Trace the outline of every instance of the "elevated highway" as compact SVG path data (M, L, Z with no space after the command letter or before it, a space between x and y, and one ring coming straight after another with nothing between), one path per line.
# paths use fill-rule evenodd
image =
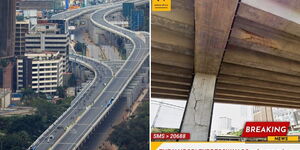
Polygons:
M77 149L80 145L101 120L107 114L131 80L149 56L149 35L145 32L141 32L137 33L111 24L104 18L109 14L122 8L122 4L118 2L119 3L113 3L100 8L90 16L91 21L98 27L123 37L131 41L133 48L132 52L118 72L114 74L108 66L91 58L80 56L76 54L70 54L70 60L85 66L90 69L95 73L95 77L78 95L72 103L71 107L54 123L32 144L30 148L38 150L52 149L63 150ZM148 2L147 0L135 0L135 4L144 4ZM72 16L66 15L67 19L73 18ZM55 15L62 20L64 16L61 18ZM83 11L87 11L84 8Z
M152 12L152 84L152 97L163 98L179 99L188 101L182 126L182 132L199 133L192 135L192 140L208 140L211 113L214 102L268 106L279 107L300 108L300 49L300 2L295 0L217 0L213 1L209 0L173 0L171 12Z

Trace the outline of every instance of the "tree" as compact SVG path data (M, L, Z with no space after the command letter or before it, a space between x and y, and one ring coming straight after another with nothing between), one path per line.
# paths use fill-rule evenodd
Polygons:
M30 89L24 89L24 94L27 98L27 106L35 107L37 109L35 114L31 115L20 116L4 117L0 117L0 141L2 145L3 150L25 150L54 122L69 106L74 97L69 97L65 99L61 100L56 104L51 103L45 98L43 94L39 94L35 93Z
M118 146L120 150L129 150L127 149L134 150L141 150L141 149L145 150L149 149L149 141L148 143L149 135L149 102L144 102L138 109L136 114L132 116L130 120L122 123L114 127L114 130L108 139L110 142Z
M68 85L72 87L75 87L76 85L76 78L74 74L72 74L68 82Z
M65 88L63 87L57 87L57 91L56 94L61 98L65 98L66 97L65 92Z
M240 129L240 130L233 132L227 133L230 135L237 136L241 136L243 131L243 129Z
M6 59L0 59L0 66L2 67L6 67L8 64L8 60Z
M83 53L81 54L84 55L85 55L87 47L87 45L85 43L77 42L74 47L75 51Z

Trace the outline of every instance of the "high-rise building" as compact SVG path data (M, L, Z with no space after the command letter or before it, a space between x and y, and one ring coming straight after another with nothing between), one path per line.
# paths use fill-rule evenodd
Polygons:
M36 25L34 29L32 30L27 34L26 33L25 46L26 52L41 52L45 51L60 52L60 53L63 57L63 70L64 72L68 72L69 68L68 61L69 63L69 57L68 59L69 51L69 41L68 32L66 32L61 28L65 28L58 26L61 24L57 23L53 23L43 22L45 23L40 23Z
M28 20L24 20L26 21L20 21L16 22L16 33L15 37L16 35L15 44L15 55L17 56L24 55L25 53L25 34L27 34L29 32L30 24Z
M15 41L15 23L16 17L15 19L16 11L16 7L15 0L1 0L0 3L0 47L0 58L6 58L13 57L14 55L14 51L15 45L14 47Z
M231 118L225 117L219 117L219 127L218 125L219 130L230 130L232 126L231 127L231 122L232 122Z
M122 14L125 18L130 18L131 14L131 13L134 9L134 3L123 3Z
M130 29L135 31L140 30L141 30L144 25L144 11L142 10L132 10L131 13L130 20L129 18L129 23Z
M294 112L298 111L297 110L297 109L280 108L277 108L273 107L272 112L273 110L274 121L286 121L290 122L291 127L293 125L297 125L298 123L298 121L296 120Z
M295 123L298 125L300 125L300 110L298 110L294 112L295 119Z
M254 121L266 121L270 122L274 120L273 117L272 107L258 106L254 106L253 109L253 113Z
M15 29L16 11L16 7L15 0L1 0L0 3L0 88L7 88L13 90L14 84L13 80L14 76L13 75L14 65L13 61L15 45Z
M24 88L31 88L35 91L43 93L52 94L56 93L57 87L62 86L63 84L63 59L59 53L60 52L49 52L45 51L41 53L25 53L25 55L17 59L17 92L19 92Z

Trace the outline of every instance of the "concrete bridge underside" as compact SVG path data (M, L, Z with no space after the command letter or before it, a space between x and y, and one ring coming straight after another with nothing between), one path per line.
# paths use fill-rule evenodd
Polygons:
M172 0L172 12L152 12L152 97L188 100L187 106L181 129L183 132L200 133L192 135L192 140L208 140L211 113L214 102L282 107L300 108L300 1L294 0L205 0L198 1L189 0Z

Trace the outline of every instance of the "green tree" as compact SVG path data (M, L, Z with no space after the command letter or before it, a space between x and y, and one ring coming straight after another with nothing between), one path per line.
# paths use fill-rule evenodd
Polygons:
M179 133L179 129L175 129L165 128L153 128L152 131L152 133Z
M74 74L72 74L68 82L68 85L72 87L75 87L76 85L76 78Z
M61 98L65 98L66 97L65 92L65 88L63 87L57 87L57 91L56 94Z
M82 54L82 55L86 55L86 53L87 45L85 43L77 42L74 47L75 51L83 53Z
M144 102L138 109L136 114L130 117L132 118L127 121L122 123L114 127L114 131L112 133L108 138L110 142L118 146L120 150L129 150L127 149L134 150L145 150L149 149L149 141L148 143L149 135L149 102Z
M243 129L240 129L240 130L233 132L227 133L230 135L237 136L241 136L243 131Z
M8 64L8 60L6 59L0 59L0 66L2 67L6 67Z

